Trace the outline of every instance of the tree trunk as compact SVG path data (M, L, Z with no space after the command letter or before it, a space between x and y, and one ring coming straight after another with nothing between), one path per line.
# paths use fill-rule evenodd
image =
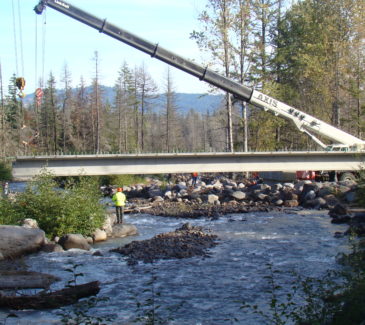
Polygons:
M48 293L35 295L25 296L5 296L0 294L0 307L13 309L17 310L28 309L53 309L72 304L77 302L79 299L95 295L100 291L99 282L95 281L80 285L74 286L60 290Z

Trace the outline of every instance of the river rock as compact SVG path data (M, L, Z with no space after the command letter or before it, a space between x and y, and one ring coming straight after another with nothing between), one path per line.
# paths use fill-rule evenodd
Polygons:
M92 245L94 243L94 239L90 236L85 237L86 240L89 245Z
M303 203L303 207L305 208L314 209L322 209L326 207L327 207L326 201L322 198L320 197L318 197L313 199L307 200Z
M355 202L357 198L356 196L356 192L352 191L350 191L345 194L345 198L346 202L351 203Z
M284 203L284 201L280 199L276 199L278 200L274 200L273 203L277 206L282 206Z
M162 202L165 200L160 196L156 196L152 198L152 202Z
M165 192L164 197L171 200L173 197L172 191L170 190L169 190Z
M11 258L21 256L38 250L42 247L45 242L45 235L44 231L39 229L27 228L19 226L12 226L4 225L0 227L0 259Z
M216 181L216 182L212 184L213 188L217 190L219 190L223 188L223 184L219 181Z
M236 191L232 193L231 196L232 197L235 199L240 201L241 200L247 199L245 198L247 197L246 193L245 193L241 191Z
M160 197L163 196L163 193L161 189L157 187L152 187L148 190L148 194L149 198L152 198L160 196Z
M337 215L332 217L331 223L336 224L340 224L349 223L351 221L351 217L347 215L344 215L342 216Z
M129 236L137 235L138 233L138 231L135 225L129 224L117 224L113 226L113 230L111 234L111 237L115 238L119 238Z
M334 191L334 189L326 186L322 188L318 191L317 196L324 198L329 195L332 195Z
M187 189L187 187L186 182L180 182L177 184L176 185L174 189L177 191L179 191Z
M311 200L315 199L316 197L316 192L314 190L310 190L309 193L308 191L304 197L304 201Z
M98 242L107 240L107 234L105 230L97 229L96 229L93 234L92 236L94 241L94 242Z
M314 199L316 196L317 191L318 193L318 185L314 183L306 183L305 185L304 183L303 189L300 195L300 202L303 203L308 200Z
M111 213L106 216L104 223L102 227L102 231L103 230L106 232L107 236L110 236L112 232L113 228L113 225L116 223L117 219L116 215L115 213Z
M239 188L237 189L242 189L246 187L247 186L243 183L239 183L237 187Z
M61 245L60 245L56 243L48 243L44 245L43 245L41 249L41 251L49 253L56 252L63 252L64 250Z
M332 209L338 204L339 204L339 200L338 199L335 195L331 194L327 195L323 197L326 201L327 208Z
M36 229L39 228L37 220L29 218L27 218L23 220L22 227L28 228L32 228Z
M277 183L273 185L272 188L273 191L281 191L279 190L283 189L283 185L281 183Z
M297 200L287 200L285 201L284 202L284 206L287 207L297 207L299 204Z
M339 203L334 206L334 208L329 211L329 215L332 217L337 216L342 216L349 215L349 213L348 208L344 205Z
M73 248L76 248L86 250L90 250L91 248L86 238L85 238L80 234L68 234L61 237L58 243L59 244L66 250Z
M209 204L216 204L216 202L219 202L219 197L216 195L212 194L208 194L206 199Z

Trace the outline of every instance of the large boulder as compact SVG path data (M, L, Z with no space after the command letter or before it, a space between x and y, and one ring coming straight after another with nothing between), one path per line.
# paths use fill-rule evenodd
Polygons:
M11 258L21 256L38 250L42 247L45 242L45 235L44 231L39 229L27 228L19 226L12 226L4 225L0 227L0 259Z
M231 196L235 199L240 201L246 199L247 196L246 193L245 193L241 191L236 191L232 193Z
M58 242L58 244L62 246L65 250L70 250L68 249L74 248L86 250L90 250L91 248L86 238L85 238L80 234L68 234L63 236L62 236Z
M113 207L113 212L107 214L103 225L102 228L107 234L107 236L110 236L112 232L113 228L113 225L116 223L117 219L115 212L115 210Z
M210 204L219 204L219 197L217 195L211 194L207 194L209 195L205 196L205 201Z
M63 252L64 250L61 245L60 245L56 243L46 243L43 247L42 245L41 251L49 253L56 252Z
M97 229L96 229L93 234L92 237L94 242L98 242L107 240L107 234L105 230Z
M119 238L129 236L137 235L138 233L138 231L135 225L129 224L117 224L113 226L113 231L112 229L111 237L115 238Z

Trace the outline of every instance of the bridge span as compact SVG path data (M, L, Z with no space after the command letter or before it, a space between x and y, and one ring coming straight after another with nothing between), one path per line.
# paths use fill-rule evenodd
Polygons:
M203 172L231 172L276 171L317 170L359 170L363 167L365 160L365 152L358 153L350 152L336 152L316 151L302 152L296 151L294 152L246 152L224 153L185 153L135 154L114 154L80 155L29 156L18 156L13 163L13 178L18 179L27 179L39 174L42 168L46 168L56 176L99 175L126 174L155 174Z

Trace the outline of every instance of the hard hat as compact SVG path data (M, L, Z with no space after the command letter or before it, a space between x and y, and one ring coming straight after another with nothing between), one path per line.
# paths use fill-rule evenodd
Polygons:
M119 187L117 188L117 192L122 192L123 190L123 188Z

